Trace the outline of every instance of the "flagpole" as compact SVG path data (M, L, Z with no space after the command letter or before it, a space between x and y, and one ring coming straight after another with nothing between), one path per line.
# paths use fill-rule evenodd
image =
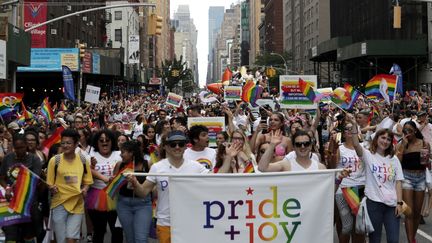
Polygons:
M331 101L331 103L332 103L337 107L342 110L345 114L348 114L348 112L344 110L341 106L337 105L335 102Z
M392 101L392 105L391 114L393 114L394 110L395 101L394 103L394 101L396 98L398 83L399 76L397 74L396 77L396 83L394 92Z
M39 180L47 185L50 185L38 175L36 174L27 167L23 165L22 166L28 170L31 174L39 179Z

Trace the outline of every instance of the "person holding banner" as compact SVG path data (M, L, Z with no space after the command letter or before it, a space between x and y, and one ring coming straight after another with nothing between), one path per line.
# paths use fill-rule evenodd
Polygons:
M402 181L404 178L401 165L397 156L394 156L393 139L393 133L388 129L382 129L377 131L370 145L370 149L367 149L360 145L358 138L359 129L356 122L352 115L348 114L347 119L353 126L351 131L354 149L364 163L366 176L365 193L368 213L375 232L369 234L369 243L377 243L381 242L382 226L386 228L387 243L397 243L399 240L399 217L403 213L402 204L403 206L402 195Z
M292 139L294 146L295 156L291 159L284 158L284 159L274 163L269 163L272 159L276 145L281 143L283 138L282 133L280 130L270 132L271 141L270 139L270 145L262 156L259 162L258 167L259 171L264 172L271 172L294 171L306 171L326 169L326 167L318 160L312 156L312 139L308 132L302 131L304 130L299 130L293 135Z

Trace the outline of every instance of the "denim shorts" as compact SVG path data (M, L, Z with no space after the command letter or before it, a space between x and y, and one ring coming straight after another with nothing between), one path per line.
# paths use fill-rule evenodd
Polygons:
M56 241L61 243L62 242L66 242L66 239L73 239L77 240L80 239L81 225L83 218L83 214L75 214L69 213L61 204L52 210L52 220L54 231L56 235Z
M403 170L404 179L402 183L402 189L408 190L419 191L425 191L426 187L426 181L425 170L421 171L417 171Z

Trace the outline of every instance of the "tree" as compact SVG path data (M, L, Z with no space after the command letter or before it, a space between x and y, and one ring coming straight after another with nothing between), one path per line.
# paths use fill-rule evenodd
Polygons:
M164 60L166 61L162 62L162 66L161 69L158 69L159 76L162 78L166 87L170 92L177 86L181 79L184 87L185 82L183 81L188 80L193 80L193 73L191 69L187 68L186 62L183 62L183 56L180 56L180 59L177 60L176 56L173 60Z

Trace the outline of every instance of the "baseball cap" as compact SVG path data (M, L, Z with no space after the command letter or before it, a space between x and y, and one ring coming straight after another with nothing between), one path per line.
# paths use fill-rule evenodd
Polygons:
M167 140L167 142L176 141L187 141L187 137L186 137L185 133L181 132L183 131L179 131L175 130L177 131L172 131L168 134L166 142Z
M9 129L15 130L19 130L20 129L19 125L15 122L10 122L7 127Z

